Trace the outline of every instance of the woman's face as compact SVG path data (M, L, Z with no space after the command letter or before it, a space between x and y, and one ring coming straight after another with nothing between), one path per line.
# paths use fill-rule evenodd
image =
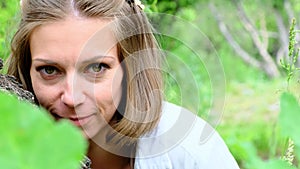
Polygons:
M110 122L121 99L122 89L121 85L123 74L118 58L118 54L114 36L107 28L109 21L105 20L74 18L68 18L68 19L45 24L36 28L31 35L30 40L30 47L32 58L32 63L30 73L33 89L39 103L49 111L57 120L62 119L68 119L77 126L83 128L87 137L91 138Z

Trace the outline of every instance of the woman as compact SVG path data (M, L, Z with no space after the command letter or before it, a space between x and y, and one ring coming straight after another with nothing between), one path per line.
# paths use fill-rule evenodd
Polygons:
M218 169L225 168L231 169L239 168L219 135L211 129L211 136L205 141L201 141L201 136L207 124L202 120L183 108L162 101L162 76L160 70L162 56L152 32L151 26L142 10L141 4L132 1L118 0L23 0L22 5L21 22L12 42L12 55L9 61L8 73L15 76L23 85L26 89L34 93L36 103L44 107L56 120L67 119L80 128L90 144L87 154L92 162L92 168L96 169L161 168L201 168Z

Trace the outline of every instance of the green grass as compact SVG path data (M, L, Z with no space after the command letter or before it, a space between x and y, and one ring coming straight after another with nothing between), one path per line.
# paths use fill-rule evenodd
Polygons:
M264 159L269 158L271 149L273 128L276 123L279 110L279 101L280 91L282 87L281 80L275 81L254 82L253 83L229 82L226 97L227 95L223 117L221 122L217 129L224 138L230 149L242 168L246 168L251 163L259 156Z
M258 159L263 160L267 160L275 157L280 158L284 153L285 143L281 136L276 132L279 112L280 108L279 101L281 94L286 91L287 85L284 78L278 78L280 79L269 80L265 80L241 82L233 81L228 82L228 87L226 95L226 104L222 120L217 129L223 137L228 146L240 165L241 169L251 169L257 166ZM299 94L300 89L299 84L295 81L290 89Z

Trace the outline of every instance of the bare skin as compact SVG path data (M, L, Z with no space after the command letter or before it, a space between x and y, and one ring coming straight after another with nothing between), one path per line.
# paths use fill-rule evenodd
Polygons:
M57 120L64 119L70 120L73 124L83 129L84 136L90 140L109 124L121 99L122 89L121 85L123 74L118 57L117 46L113 45L115 40L111 32L105 30L100 38L90 39L98 30L105 27L110 22L105 20L80 18L76 17L70 17L66 19L42 25L35 29L31 35L30 40L30 48L32 56L32 63L30 71L34 92L40 104L48 110ZM111 153L104 150L92 141L90 141L88 155L92 160L92 169L129 169L129 159Z

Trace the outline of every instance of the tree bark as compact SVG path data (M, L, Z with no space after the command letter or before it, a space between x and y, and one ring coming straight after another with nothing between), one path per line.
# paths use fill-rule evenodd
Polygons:
M251 36L252 39L262 58L262 60L261 61L253 57L237 43L228 29L226 25L223 21L221 14L218 11L216 7L213 2L210 2L209 7L212 13L218 24L220 30L223 35L230 45L238 55L242 58L244 62L254 67L259 69L266 73L270 78L278 77L280 74L276 64L275 63L271 56L267 51L267 47L264 47L264 44L261 42L260 37L258 32L254 27L244 12L240 12L241 17L240 17L243 24ZM263 31L267 32L267 29ZM266 45L267 41L265 41Z
M280 60L280 59L284 58L288 56L288 52L289 40L288 42L289 37L289 33L285 26L284 22L282 17L277 9L274 9L274 13L276 18L276 22L278 29L279 33L280 45L281 46L279 50L277 51L276 58L278 64Z
M268 47L264 48L264 47L263 43L262 43L258 32L255 27L250 20L243 8L241 3L239 2L235 2L238 11L238 15L244 27L249 33L252 39L254 44L258 50L258 51L262 58L264 62L263 67L268 75L273 78L276 77L278 77L280 74L276 64L273 59L271 55L268 53L267 48Z
M217 10L214 4L211 2L209 5L210 9L216 20L218 24L220 30L223 35L228 42L234 50L242 59L245 62L251 66L261 69L261 65L260 65L259 61L254 58L247 52L236 42L231 34L228 29L226 25L222 20L221 15Z
M261 14L260 18L261 18L260 22L262 30L260 34L262 36L262 40L263 46L264 48L268 48L269 44L269 34L267 28L265 16L264 14Z

